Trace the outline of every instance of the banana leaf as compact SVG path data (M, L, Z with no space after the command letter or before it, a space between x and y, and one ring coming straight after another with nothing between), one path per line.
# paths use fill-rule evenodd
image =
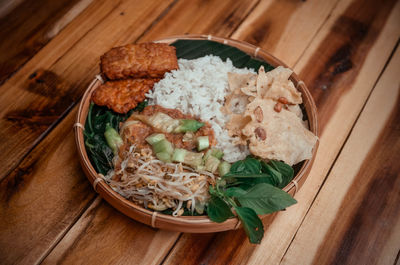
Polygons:
M257 71L262 64L267 72L275 68L274 67L263 61L258 60L253 58L249 55L237 48L227 45L213 41L207 40L178 40L171 44L172 46L176 47L177 57L185 59L194 59L202 57L208 55L212 55L219 56L224 62L228 58L232 61L233 65L238 68L245 68L243 67L251 68Z

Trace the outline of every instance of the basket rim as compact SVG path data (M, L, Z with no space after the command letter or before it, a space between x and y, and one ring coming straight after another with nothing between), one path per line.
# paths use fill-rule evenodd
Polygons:
M134 211L138 214L142 214L152 219L151 226L158 227L155 222L165 221L176 224L209 224L221 226L229 224L232 229L236 229L240 223L237 217L228 218L224 223L216 223L210 220L207 215L197 216L173 216L146 209L125 198L111 188L103 179L99 180L99 173L96 172L89 159L84 142L83 132L86 120L86 115L84 110L87 110L91 95L95 88L103 82L101 76L97 75L87 88L80 102L74 126L75 139L80 160L86 176L97 192L108 202L113 206L126 214L123 210L130 211ZM265 61L275 67L280 65L289 68L286 64L281 61L261 48L243 41L227 38L217 37L209 35L195 34L193 35L190 34L186 35L177 35L155 40L152 42L162 42L171 43L179 39L188 40L210 40L215 41L239 48L238 46L243 46L253 50L255 54L248 54L257 59ZM303 99L306 97L309 103L311 112L307 112L308 120L310 126L310 130L318 137L318 131L317 111L314 100L306 86L293 70L291 79L297 83L296 87L301 90ZM319 138L312 151L312 158L304 161L299 171L293 179L283 190L288 192L294 189L297 193L297 183L306 176L314 161L319 143ZM110 199L116 200L119 204L113 203ZM265 58L272 59L268 62ZM313 122L311 125L311 115ZM261 218L268 215L262 215Z

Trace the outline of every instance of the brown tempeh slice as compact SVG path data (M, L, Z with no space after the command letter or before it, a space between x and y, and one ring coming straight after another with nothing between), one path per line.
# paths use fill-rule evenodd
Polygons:
M127 79L125 80L109 81L102 85L94 91L92 95L92 99L95 104L102 106L106 106L116 112L121 113L126 113L130 110L136 107L138 103L142 102L145 98L145 93L147 93L159 79Z
M113 48L102 56L100 66L102 71L107 78L112 80L130 78L128 77L139 78L162 78L166 72L173 70L178 69L178 66L176 54L176 48L163 43L143 43L139 44L130 44L123 46Z

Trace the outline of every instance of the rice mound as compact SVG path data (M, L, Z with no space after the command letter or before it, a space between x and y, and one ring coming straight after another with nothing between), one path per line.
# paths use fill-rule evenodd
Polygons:
M224 106L225 96L229 93L228 78L228 72L239 73L255 73L254 70L235 68L229 58L225 63L217 56L208 55L194 60L178 59L179 69L165 74L164 78L154 85L154 89L145 95L149 98L149 105L160 105L166 108L178 109L184 113L190 114L210 123L214 131L218 143L216 147L224 151L224 160L232 163L245 158L250 153L247 146L234 144L238 139L229 136L225 126L231 117L221 112L221 108Z

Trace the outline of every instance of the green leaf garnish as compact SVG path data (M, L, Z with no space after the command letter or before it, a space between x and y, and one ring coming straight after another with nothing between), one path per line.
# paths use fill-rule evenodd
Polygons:
M223 222L229 218L234 216L229 206L225 201L218 197L214 195L212 195L210 200L208 204L207 212L210 219L215 222L219 223Z
M246 207L235 207L236 212L238 216L242 223L244 229L251 243L258 244L260 243L262 239L264 234L264 230L262 222L254 210L251 209Z

